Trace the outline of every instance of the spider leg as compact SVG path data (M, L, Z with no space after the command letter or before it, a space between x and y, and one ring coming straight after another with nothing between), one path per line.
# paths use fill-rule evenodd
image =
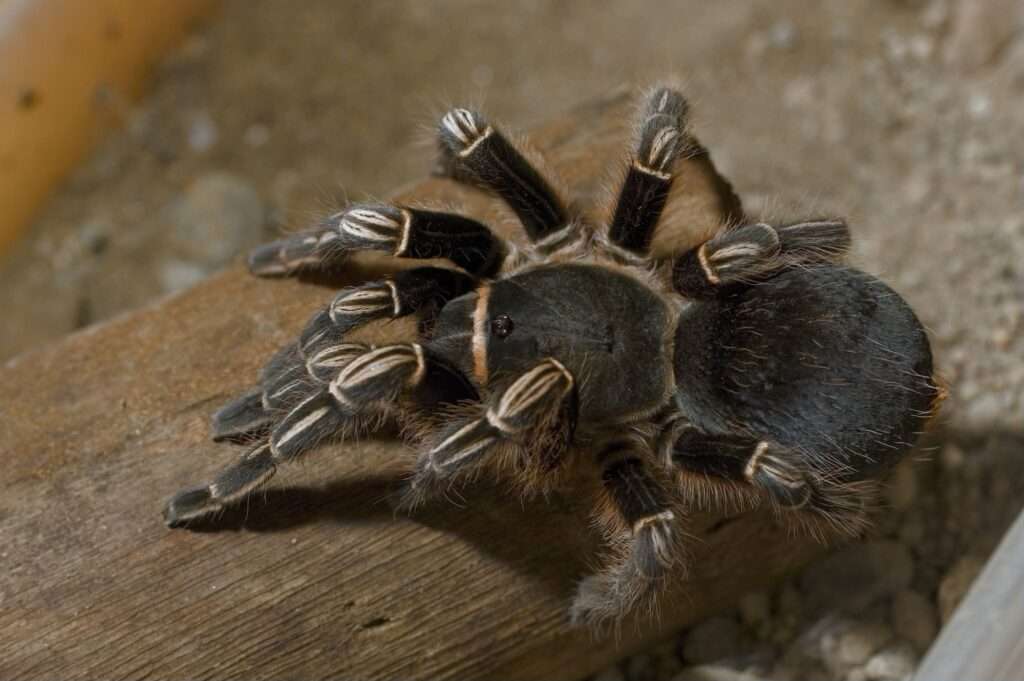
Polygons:
M731 285L753 283L787 267L841 261L850 247L849 229L843 220L822 220L803 221L777 228L764 223L755 223L724 231L699 246L683 254L674 264L673 277L675 288L684 295L692 297L711 297Z
M431 408L443 403L475 398L475 392L463 376L437 359L429 356L419 344L397 344L354 352L328 383L310 383L298 403L274 426L268 439L248 452L208 484L180 492L171 499L164 512L166 523L173 528L215 512L243 498L270 479L280 464L291 461L323 444L369 427L389 414L402 413L411 408Z
M776 509L801 513L789 516L817 535L821 535L820 528L824 527L846 534L856 534L865 527L867 506L872 499L874 485L869 481L849 481L841 470L827 474L820 471L807 455L795 449L747 436L710 434L691 426L676 424L671 426L661 445L666 462L678 471L684 488L706 506L726 504L741 508L756 505L758 499L767 497Z
M249 267L254 274L265 276L287 275L303 269L329 269L338 265L353 251L385 251L396 257L425 259L432 258L446 258L468 272L480 276L491 276L497 272L508 251L507 245L480 222L456 214L430 211L383 203L355 204L325 219L317 228L260 246L249 255Z
M570 613L574 622L595 625L618 618L643 599L653 606L653 598L665 583L670 570L682 560L682 545L678 517L672 498L647 445L636 439L630 438L608 443L597 456L602 470L598 521L612 540L622 550L618 560L601 572L585 579L579 585Z
M576 423L576 391L575 380L569 371L555 359L546 359L519 376L502 390L496 391L479 416L456 421L443 428L427 450L420 457L413 477L400 504L408 508L414 507L438 493L458 475L472 470L483 461L507 452L518 457L515 463L533 473L542 475L556 469L572 441Z
M501 197L519 217L531 240L539 241L568 226L572 220L565 204L541 174L513 145L504 135L486 121L479 113L457 108L444 115L439 126L439 136L444 172L454 178L479 184Z
M341 290L329 306L313 317L302 332L299 341L279 351L263 369L258 387L223 407L213 416L213 436L215 440L239 439L270 427L282 410L293 407L298 396L304 395L312 384L326 384L352 356L366 350L364 345L344 342L345 335L357 328L376 319L393 319L415 313L434 312L449 300L472 290L476 281L468 275L454 270L435 267L421 267L399 272L389 278Z
M621 187L614 214L610 224L609 237L612 242L628 250L638 253L646 251L654 230L663 210L673 181L675 161L684 155L690 146L685 133L688 105L682 95L674 90L660 87L649 96L644 111L638 141L626 176Z

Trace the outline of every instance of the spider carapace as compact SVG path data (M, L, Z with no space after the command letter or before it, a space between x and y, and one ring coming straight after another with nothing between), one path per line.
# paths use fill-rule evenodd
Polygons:
M564 199L508 139L475 112L455 108L439 124L443 168L453 178L489 190L509 204L531 241L520 250L471 218L409 206L378 203L353 205L312 229L262 247L250 256L250 267L259 276L334 269L353 251L378 250L403 258L445 258L456 267L423 266L343 291L308 323L297 342L278 353L264 368L258 386L214 415L214 438L256 442L211 483L178 493L164 511L169 526L180 526L234 503L268 481L280 464L392 417L405 423L418 452L403 498L411 508L484 468L494 470L528 492L569 484L593 496L595 515L614 549L605 569L581 582L570 611L576 621L595 623L617 618L660 589L684 562L681 521L686 510L711 503L770 504L784 519L815 532L855 533L863 527L879 479L909 449L940 401L927 336L906 303L878 279L842 264L851 239L843 220L815 219L775 226L753 221L730 223L702 243L666 258L652 257L649 247L682 160L704 152L686 132L686 100L674 90L661 87L650 92L640 113L636 144L606 225ZM373 347L346 340L347 333L368 322L416 314L421 321L418 341Z

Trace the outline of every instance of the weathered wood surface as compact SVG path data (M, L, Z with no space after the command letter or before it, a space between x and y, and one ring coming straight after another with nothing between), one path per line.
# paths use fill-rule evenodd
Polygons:
M568 497L527 503L492 488L468 489L457 505L440 505L412 518L395 517L383 498L399 479L410 454L386 435L314 454L294 470L280 473L268 492L222 518L217 532L168 531L159 517L163 502L180 487L206 479L236 456L232 448L208 441L208 414L247 385L270 353L293 337L311 313L332 295L328 288L298 281L257 281L238 267L179 295L11 361L0 372L0 679L235 678L576 679L735 600L806 560L818 549L805 540L794 541L765 514L751 513L726 523L694 518L691 575L666 602L658 622L624 624L619 639L599 639L568 626L564 616L575 583L595 556L585 508ZM627 142L630 100L619 95L581 108L531 137L580 197L596 199ZM702 162L690 162L673 200L671 227L658 238L659 250L692 238L722 218L724 188ZM477 217L494 220L495 204L446 180L431 179L406 192L405 198L460 202ZM380 272L381 260L359 260L346 276L364 278ZM381 333L402 334L409 328L394 324Z
M1024 590L1024 513L1021 513L989 561L923 661L914 677L918 681L959 681L963 680L1014 681L1024 678L1024 600L1020 597Z

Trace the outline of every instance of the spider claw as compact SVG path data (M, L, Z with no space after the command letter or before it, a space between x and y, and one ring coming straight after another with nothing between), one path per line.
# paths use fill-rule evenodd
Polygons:
M187 489L178 493L168 502L163 511L164 522L170 529L187 526L189 522L200 518L220 508L220 504L214 501L208 486Z
M250 252L248 259L248 265L251 273L258 276L285 276L303 267L318 264L322 257L318 249L320 242L318 235L306 232L292 235L257 247Z

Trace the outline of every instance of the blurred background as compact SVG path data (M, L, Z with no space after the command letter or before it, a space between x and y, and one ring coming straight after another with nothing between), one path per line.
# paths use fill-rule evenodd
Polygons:
M110 130L23 226L8 223L1 232L20 235L0 248L0 361L189 286L238 260L247 249L350 200L383 196L429 172L433 154L428 140L436 115L450 104L471 102L511 129L524 129L587 99L669 78L681 80L693 104L695 130L752 215L780 218L826 213L849 216L855 235L854 264L882 277L910 301L931 332L938 364L952 386L940 426L912 462L898 470L888 496L889 509L872 538L824 559L769 593L748 594L736 608L600 674L600 681L682 679L900 679L908 676L1024 502L1024 340L1024 43L1022 3L1012 0L919 0L689 2L479 2L227 0L203 21L194 20L178 45L154 63L143 98L103 83L89 104ZM23 86L16 102L16 116L46 110L46 89ZM1 11L23 0L0 0ZM9 62L2 76L17 78Z

